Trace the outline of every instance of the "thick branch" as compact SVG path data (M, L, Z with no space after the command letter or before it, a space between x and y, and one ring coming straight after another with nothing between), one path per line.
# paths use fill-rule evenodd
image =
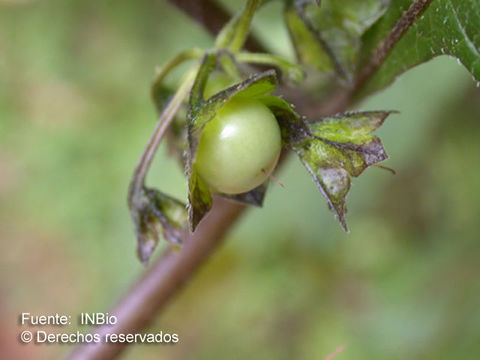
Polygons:
M177 293L192 276L198 268L221 243L225 235L244 211L244 206L231 203L218 197L211 212L198 227L195 233L187 238L180 252L176 253L167 251L131 289L110 314L115 315L118 320L117 324L110 326L102 326L93 331L103 338L107 333L128 334L141 333L155 317L173 295ZM79 347L68 359L73 360L100 360L113 359L124 349L127 344L108 344L103 342L96 344L86 344Z
M201 25L212 34L217 34L222 29L224 24L230 20L231 14L214 1L210 0L166 0L170 3L174 5L185 13ZM265 47L254 36L250 35L246 40L245 47L252 52L266 52Z

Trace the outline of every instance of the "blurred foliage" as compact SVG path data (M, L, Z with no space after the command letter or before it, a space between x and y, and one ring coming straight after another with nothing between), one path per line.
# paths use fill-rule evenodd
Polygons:
M469 75L454 59L440 58L404 74L392 87L363 103L361 109L394 109L402 111L378 131L392 159L385 164L396 169L396 177L373 168L353 183L356 188L349 200L351 235L344 234L332 218L313 182L294 158L278 175L287 188L270 187L264 209L252 209L231 235L226 244L150 329L179 333L179 346L135 346L125 355L126 359L217 359L226 358L281 359L321 359L344 343L347 347L337 359L474 359L480 357L480 285L478 281L480 192L478 160L480 152L480 95ZM65 346L18 346L17 316L22 310L43 314L62 312L74 316L85 311L105 311L143 270L135 258L135 239L125 200L130 174L154 125L155 111L148 94L154 67L180 50L194 46L212 46L211 38L182 14L158 1L115 2L111 1L38 0L34 1L0 1L0 299L3 358L53 359L69 349ZM176 160L168 158L164 147L156 160L148 182L185 200L186 182ZM287 32L281 29L277 3L263 9L255 28L264 41L273 31L272 48L284 54L292 54ZM234 9L240 3L231 1L228 6Z
M296 2L291 1L285 12L285 20L295 44L297 54L302 63L313 66L320 72L336 72L338 76L348 83L353 83L361 43L359 39L368 28L383 14L389 1L384 0L345 0L340 2L333 0L325 0L320 3L309 1Z
M383 64L369 82L366 90L370 92L380 89L391 83L397 76L412 67L440 55L446 54L456 57L472 74L476 81L480 81L480 38L477 33L480 22L480 2L476 1L452 0L437 0L429 6L412 27L410 27L399 41ZM390 2L390 6L383 17L369 29L363 37L362 54L364 63L368 62L370 56L374 50L390 31L404 13L415 2L412 0L400 0Z

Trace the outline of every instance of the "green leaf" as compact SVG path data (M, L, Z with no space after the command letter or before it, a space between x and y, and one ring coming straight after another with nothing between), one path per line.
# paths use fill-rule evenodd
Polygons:
M320 6L312 1L297 1L286 8L286 21L300 59L303 63L312 65L321 72L334 72L348 83L352 83L356 69L356 65L361 43L360 38L367 29L382 15L386 8L389 0L322 0Z
M346 207L346 197L349 191L351 182L350 177L357 177L369 166L376 164L388 158L379 138L370 133L381 125L391 112L381 111L367 112L347 113L323 119L310 125L311 137L303 142L293 145L293 149L312 176L319 189L326 198L331 209L335 214L346 232L348 230L345 219Z
M392 82L399 75L414 66L420 64L440 55L450 55L456 57L472 74L476 79L480 80L480 1L476 0L434 0L426 9L393 47L387 57L366 85L365 92L371 92L383 88ZM362 65L366 66L376 48L381 45L392 29L413 2L412 0L393 0L385 14L363 37L362 60Z
M330 56L329 51L325 42L312 28L306 25L300 16L295 6L291 5L285 9L285 21L289 30L290 36L294 45L297 56L300 62L305 65L309 65L321 72L334 73L335 67L335 59Z
M161 235L168 241L175 245L181 245L182 241L184 237L187 223L187 212L185 204L157 190L144 187L139 195L135 199L135 207L131 209L132 217L134 220L138 242L137 251L139 259L145 264L149 259L157 245Z

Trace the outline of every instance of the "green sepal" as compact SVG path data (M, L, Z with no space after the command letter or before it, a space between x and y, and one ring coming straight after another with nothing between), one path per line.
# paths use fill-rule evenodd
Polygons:
M184 203L157 190L144 187L139 195L135 199L135 208L131 210L134 221L137 234L137 253L139 258L142 263L146 264L158 243L160 236L162 236L169 242L177 246L181 245L184 237L187 226L187 211Z
M219 193L218 195L227 199L242 203L259 207L262 207L264 199L267 190L268 184L268 180L266 182L254 189L248 192L234 195Z
M294 106L278 96L269 95L265 95L258 98L260 101L270 109L276 118L281 130L282 142L284 146L291 146L297 143L302 142L312 137L311 131L309 126L303 117L298 114L294 109Z
M374 111L372 112L363 112L347 113L325 118L309 125L312 137L301 143L295 144L293 148L306 168L312 176L317 186L328 201L330 209L334 212L345 231L349 231L345 220L346 208L346 197L349 191L351 183L351 176L357 177L368 167L387 159L388 157L379 138L370 133L383 124L384 120L393 112L389 111Z
M194 166L193 166L188 176L188 186L189 190L188 197L188 217L190 229L193 232L197 226L204 216L208 213L212 206L212 196L207 184L206 184L198 174Z

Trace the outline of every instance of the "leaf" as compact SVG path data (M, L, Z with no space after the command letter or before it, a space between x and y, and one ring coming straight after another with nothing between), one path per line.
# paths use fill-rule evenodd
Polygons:
M183 239L185 235L187 220L187 213L185 204L157 190L144 187L141 192L135 199L135 207L131 208L131 213L134 220L137 236L138 245L137 250L138 256L142 263L146 264L158 243L160 236L163 236L166 240L175 245L181 245Z
M324 72L333 73L336 66L335 59L331 57L325 41L312 29L307 26L300 16L295 6L291 5L291 6L286 7L284 17L299 60L302 64L312 66L319 71Z
M204 91L209 76L217 65L217 55L212 53L205 56L192 89L191 93L187 118L188 138L187 173L189 189L188 217L191 230L193 231L212 206L212 197L208 186L195 171L195 157L202 130L228 100L234 97L251 98L261 97L275 89L276 85L276 78L274 69L252 76L244 81L229 87L219 92L207 99L204 99ZM262 205L265 188L258 188L247 193L237 195L233 200ZM224 197L233 198L221 193Z
M346 232L348 230L345 219L346 207L346 197L349 191L351 182L350 176L358 177L367 167L388 159L380 139L370 133L381 126L391 112L383 111L374 112L367 112L347 113L323 119L310 125L311 137L303 142L293 145L293 149L312 176L319 189L326 198L331 209L335 214Z
M410 68L440 55L450 55L456 57L472 74L476 79L480 81L480 2L475 0L434 0L408 29L393 47L386 58L366 85L364 91L368 93L378 90L390 84L396 77ZM392 1L385 14L362 38L364 44L362 50L363 56L361 60L363 67L368 66L368 61L375 53L375 49L386 45L384 41L388 36L392 28L397 24L397 31L402 29L399 20L407 9L413 9L412 4L428 3L428 1L397 0Z
M352 83L356 69L356 65L361 43L360 38L363 34L384 12L389 0L322 0L320 6L312 1L297 1L287 7L285 16L298 56L303 63L313 65L319 72L334 72L342 79L348 83Z

